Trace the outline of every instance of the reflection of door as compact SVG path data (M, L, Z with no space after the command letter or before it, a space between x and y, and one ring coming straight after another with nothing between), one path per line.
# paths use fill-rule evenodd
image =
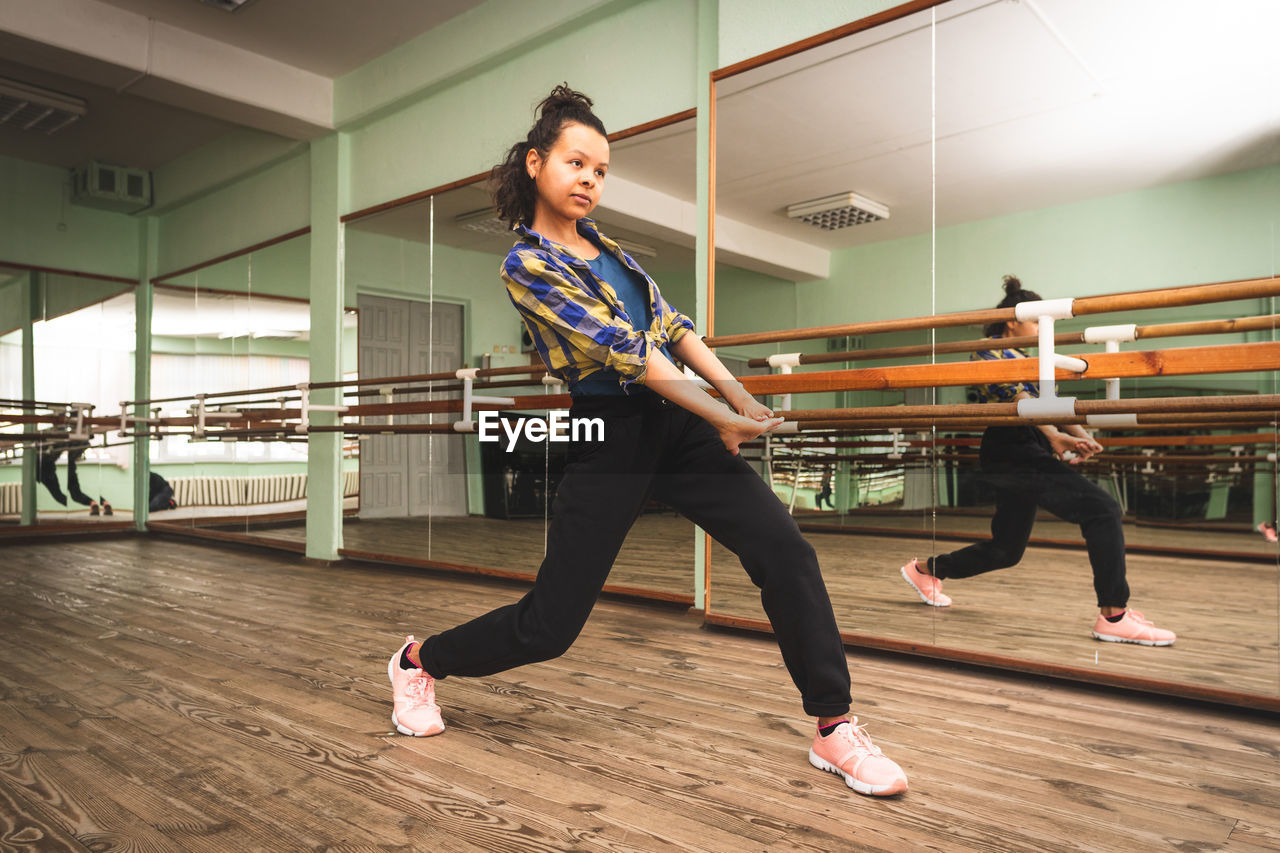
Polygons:
M460 434L432 435L409 435L409 515L465 515L467 510L463 439ZM423 303L410 303L410 362L415 373L429 373L456 369L462 366L462 306L437 303L433 306ZM420 422L451 423L459 418L453 413L417 417ZM458 393L438 393L414 396L423 399L447 399L460 397Z
M465 515L467 510L463 445L461 435L372 436L360 443L361 496L360 515L367 518L418 515ZM359 368L361 379L454 370L462 364L462 306L435 303L433 312L428 304L397 299L360 295ZM396 416L398 423L427 423L428 415ZM439 423L450 423L457 416L441 414L433 420ZM397 397L404 401L430 399L428 394ZM438 393L436 399L456 397L457 393ZM434 357L430 356L428 342L430 333ZM367 418L368 423L380 423L383 419Z

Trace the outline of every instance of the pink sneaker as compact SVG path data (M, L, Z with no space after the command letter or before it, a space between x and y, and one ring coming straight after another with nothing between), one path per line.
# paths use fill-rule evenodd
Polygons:
M1109 642L1133 643L1154 646L1166 646L1174 643L1176 636L1174 632L1157 628L1138 611L1130 609L1126 611L1120 622L1112 623L1099 614L1091 635L1096 639Z
M421 669L403 669L399 663L406 648L416 640L411 634L390 659L388 665L388 673L393 689L393 705L392 722L401 734L418 737L435 735L445 731L440 709L435 702L434 678Z
M818 732L809 753L809 762L816 768L840 775L855 792L866 795L888 796L904 792L908 789L907 776L897 764L883 755L880 749L873 744L864 727L858 726L856 716L850 723L838 726L827 738Z
M1267 541L1273 543L1280 541L1280 537L1277 533L1277 529L1275 525L1271 523L1263 522L1258 525L1257 528Z
M952 602L951 598L941 592L942 581L920 570L918 565L919 561L914 558L901 568L901 573L904 578L916 591L923 602L931 606L944 607L950 606Z

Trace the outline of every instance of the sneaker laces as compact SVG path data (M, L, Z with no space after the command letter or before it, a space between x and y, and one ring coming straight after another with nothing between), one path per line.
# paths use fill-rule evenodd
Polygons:
M1130 608L1127 612L1129 616L1139 623L1148 626L1154 627L1154 623L1146 619L1141 612L1131 609Z
M858 725L856 716L844 728L848 730L841 735L854 747L856 753L863 754L867 756L882 756L882 751L872 741L864 725Z
M417 707L423 705L430 707L435 707L434 694L434 679L420 669L415 675L411 676L404 688L404 695L410 702L410 707Z

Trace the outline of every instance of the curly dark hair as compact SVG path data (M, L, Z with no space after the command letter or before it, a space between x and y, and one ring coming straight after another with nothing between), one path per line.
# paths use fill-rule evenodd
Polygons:
M1003 286L1006 295L995 308L1006 308L1013 307L1020 303L1030 301L1038 301L1042 298L1035 292L1023 289L1021 282L1016 276L1006 275L1003 279ZM1004 337L1006 326L1006 320L989 324L983 328L986 337Z
M514 144L507 152L502 163L494 167L490 179L490 188L499 217L513 227L521 223L528 224L534 215L537 192L534 180L527 174L526 161L529 150L534 149L545 158L558 140L565 126L574 123L581 124L607 136L604 125L592 111L593 101L583 93L573 90L565 83L555 87L548 96L539 103L535 111L536 120L525 139Z

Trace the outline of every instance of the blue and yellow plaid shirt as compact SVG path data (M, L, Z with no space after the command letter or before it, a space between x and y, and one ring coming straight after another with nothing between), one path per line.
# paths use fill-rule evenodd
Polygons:
M997 383L975 386L979 400L983 402L998 402L1003 403L1014 402L1019 392L1025 391L1032 397L1038 397L1038 382L1018 382L1016 383ZM982 350L970 354L970 360L996 360L1028 357L1025 350L1014 348L1002 348L1004 349Z
M573 387L580 380L608 366L619 374L622 388L643 380L653 348L676 342L694 327L690 319L665 302L655 282L612 240L601 233L591 219L583 218L577 222L578 233L599 244L647 283L652 320L647 329L638 329L624 309L613 287L593 273L588 263L565 248L520 224L515 229L521 239L510 249L500 273L512 303L517 308L547 369Z

